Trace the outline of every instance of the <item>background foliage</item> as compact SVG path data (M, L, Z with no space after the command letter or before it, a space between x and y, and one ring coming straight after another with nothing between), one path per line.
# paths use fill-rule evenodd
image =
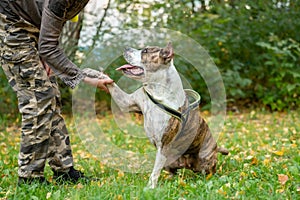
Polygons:
M104 6L87 10L82 14L79 26L68 26L64 34L63 44L67 54L76 62L80 64L82 56L88 54L93 49L98 47L107 49L107 57L115 53L108 50L116 43L109 43L109 38L117 35L126 28L147 28L160 27L178 31L194 39L206 49L220 70L226 89L228 103L229 107L235 106L244 108L253 107L264 108L270 110L287 110L295 108L300 102L300 37L299 33L300 27L300 0L258 0L254 1L248 0L239 1L231 0L215 0L211 1L187 0L150 1L108 0ZM204 105L209 105L210 100L208 91L200 75L191 72L189 64L177 56L175 64L180 72L201 95ZM17 112L15 96L12 92L1 69L0 74L0 103L5 106L0 107L0 112L13 113ZM124 63L123 59L119 57L106 71L112 78L117 79L119 75L115 73L114 68ZM65 87L62 91L65 105L70 105L70 92ZM80 32L80 48L76 48L79 37ZM109 97L101 93L102 98L109 99ZM94 21L89 21L88 18L94 17ZM76 42L66 42L72 39ZM83 31L82 27L89 31ZM81 51L81 57L77 56Z
M46 178L52 183L48 186L32 185L17 187L17 154L19 150L20 120L18 116L16 97L12 91L1 68L0 73L0 169L1 173L0 184L0 199L152 199L276 199L298 199L300 190L299 115L299 110L292 111L299 105L300 64L299 59L300 50L299 19L300 0L294 0L171 0L162 1L156 0L108 0L103 7L93 7L83 13L79 24L67 24L61 43L70 57L83 68L83 58L97 52L97 48L106 48L102 57L113 60L106 72L117 81L121 74L115 72L114 68L124 63L124 59L117 56L112 47L118 47L117 43L109 39L119 34L122 29L143 27L147 28L160 27L181 32L194 39L206 49L220 70L226 87L228 106L242 108L255 107L263 110L258 112L254 109L246 113L228 113L224 128L218 139L218 145L224 146L230 150L230 156L220 156L217 171L214 176L196 175L187 170L182 170L172 179L167 179L167 174L163 172L158 190L143 191L150 174L134 174L110 168L85 149L75 124L67 118L76 167L87 174L99 177L100 181L94 181L88 184L83 183L59 185L53 182L51 168L47 165L45 171ZM99 116L99 122L105 133L109 134L111 143L123 149L144 152L150 142L146 139L142 141L128 133L138 134L129 126L124 131L120 130L112 115L107 112L105 117ZM201 95L204 105L209 105L209 94L201 77L191 71L191 66L183 58L176 56L175 64L180 72ZM71 109L71 91L61 84L65 112ZM104 106L110 97L99 91L96 96L101 100L101 111L105 112ZM203 112L204 118L210 120L209 112ZM92 4L100 0L90 0ZM85 132L91 131L89 126ZM270 113L265 110L275 111ZM87 20L92 18L97 20Z
M144 6L143 12L138 14L138 10L139 6L130 6L129 1L118 1L119 9L122 5L127 3L126 10L118 9L128 18L134 18L130 24L125 22L124 27L138 27L141 23L146 26L158 26L180 31L194 39L202 45L208 52L212 56L222 75L227 92L228 103L246 107L253 105L261 107L262 106L271 110L281 110L293 108L299 103L300 82L299 37L297 31L300 27L299 16L300 1L294 1L211 1L207 6L201 6L201 1L178 0L161 3L154 3L148 6ZM177 67L192 83L193 88L200 92L207 102L209 94L202 83L201 77L189 72L189 66L183 67L179 64ZM157 16L153 13L159 13Z

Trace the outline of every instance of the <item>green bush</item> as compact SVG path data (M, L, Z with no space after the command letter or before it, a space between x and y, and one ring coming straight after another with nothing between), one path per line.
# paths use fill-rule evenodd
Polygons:
M265 51L261 56L263 59L264 65L270 74L267 81L263 84L258 85L257 90L257 96L262 100L263 104L270 106L272 110L282 110L289 107L296 107L300 102L299 94L300 86L300 70L299 65L300 47L300 43L292 39L280 40L277 36L271 35L269 41L270 42L258 42L257 45L263 48Z
M257 0L259 1L231 1L232 4L211 2L210 10L193 12L188 4L183 8L174 7L170 13L185 13L185 15L172 15L166 27L178 30L188 35L198 41L210 54L221 72L226 89L228 101L233 102L245 107L247 102L257 105L261 105L272 110L282 110L295 108L300 102L299 98L300 94L299 84L300 64L300 47L299 49L300 36L297 31L300 30L300 21L295 19L300 19L300 1L286 2L279 4L269 1ZM190 76L190 80L197 81L202 80L196 80ZM177 0L174 5L180 3ZM200 91L200 88L194 88Z

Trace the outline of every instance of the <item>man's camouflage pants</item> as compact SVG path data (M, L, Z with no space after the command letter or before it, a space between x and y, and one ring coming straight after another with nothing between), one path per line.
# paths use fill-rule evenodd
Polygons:
M68 133L63 119L60 112L60 95L55 76L49 78L39 57L37 46L39 30L33 25L17 16L14 18L6 16L0 13L0 65L1 65L10 85L17 94L19 110L22 116L21 136L20 153L19 151L18 162L19 168L18 173L19 177L38 177L43 176L44 167L47 159L52 170L66 173L73 164L72 153Z

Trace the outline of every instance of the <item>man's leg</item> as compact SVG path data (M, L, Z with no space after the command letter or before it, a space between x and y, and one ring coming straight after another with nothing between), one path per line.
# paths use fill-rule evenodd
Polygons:
M19 110L22 115L22 129L21 145L18 162L19 166L18 175L22 178L43 177L43 172L46 160L48 157L51 168L55 171L57 176L62 176L67 180L76 181L80 178L84 177L82 173L73 168L73 161L69 138L65 124L60 112L60 96L56 81L53 76L50 80L39 57L37 49L37 45L39 30L35 27L24 20L20 19L16 20L8 20L5 15L0 14L0 61L9 83L13 89L17 94L19 106Z
M39 30L32 25L21 19L14 20L5 18L7 17L1 14L0 19L1 23L0 28L0 41L1 45L0 52L0 57L1 65L12 88L17 93L19 110L22 116L21 135L20 150L18 160L19 169L18 174L21 180L28 180L34 178L43 178L43 172L48 151L50 133L52 126L52 119L55 108L55 95L54 90L41 62L36 48L37 44L37 37Z
M48 156L49 160L49 164L51 168L54 173L54 179L60 182L63 181L76 182L80 179L87 180L83 173L73 168L73 159L69 136L64 120L61 114L60 94L56 80L53 76L50 78L52 85L56 92L55 91L56 97L55 95L56 105L55 110L53 114L52 122L52 126L50 135L49 154Z
M55 91L55 109L53 113L52 121L52 125L50 135L50 142L48 152L49 165L53 171L62 172L68 172L69 168L73 166L73 161L72 152L70 144L70 140L68 132L66 127L65 122L61 114L61 109L60 94L55 76L50 78L53 87Z
M21 144L18 163L19 167L18 173L19 177L43 177L44 168L47 157L48 147L50 142L49 137L52 125L53 110L54 100L53 89L50 87L39 87L35 86L36 90L24 89L18 90L17 93L19 104L19 110L22 115L21 140Z

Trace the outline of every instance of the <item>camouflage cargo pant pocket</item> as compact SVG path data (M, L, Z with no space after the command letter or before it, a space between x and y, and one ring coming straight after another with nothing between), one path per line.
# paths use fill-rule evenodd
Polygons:
M7 77L14 77L15 80L9 80L11 86L16 90L23 88L34 87L36 82L34 81L35 77L47 76L45 70L44 70L41 62L39 62L39 58L36 50L32 47L28 47L24 48L20 49L21 48L11 50L7 48L3 51L2 59L5 64L2 65L4 71ZM19 83L16 87L15 83Z
M37 47L37 33L40 31L35 27L34 27L24 20L20 20L16 22L7 22L5 27L2 26L0 32L2 33L0 37L1 47L0 51L2 66L5 73L7 77L13 77L13 79L9 79L9 82L15 91L23 88L34 87L34 78L37 77L46 76L46 73L40 61L38 52ZM2 15L1 17L2 21L6 22ZM14 84L18 83L18 85Z

